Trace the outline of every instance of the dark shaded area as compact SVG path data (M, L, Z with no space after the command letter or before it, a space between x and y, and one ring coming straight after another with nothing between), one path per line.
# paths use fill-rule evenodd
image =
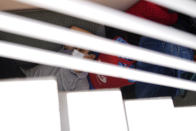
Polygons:
M12 60L13 59L8 59L0 57L0 79L16 78L21 78L25 77L25 76L22 71L21 71L19 66L17 65L16 61Z
M122 95L123 99L132 99L136 98L135 93L135 89L134 85L128 85L130 86L125 86L120 88Z
M124 38L127 42L133 45L138 45L139 41L141 36L134 33L132 33L124 31L110 27L106 26L105 29L106 33L106 37L110 39L112 39L116 37L116 36L120 36Z

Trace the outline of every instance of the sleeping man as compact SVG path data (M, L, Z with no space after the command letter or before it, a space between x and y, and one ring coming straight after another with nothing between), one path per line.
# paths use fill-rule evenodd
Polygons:
M44 65L37 65L37 66L28 70L23 70L23 71L27 77L36 77L51 76L55 76L57 80L58 86L59 91L70 91L83 90L87 90L89 89L89 85L87 77L88 73L84 72L76 71L68 69L57 67L50 66ZM95 55L94 54L90 54L90 51L80 49L71 47L68 47L64 46L59 52L71 55L78 57L81 57L89 59L94 59L95 57ZM77 27L71 27L71 29L83 32L89 33L87 31Z

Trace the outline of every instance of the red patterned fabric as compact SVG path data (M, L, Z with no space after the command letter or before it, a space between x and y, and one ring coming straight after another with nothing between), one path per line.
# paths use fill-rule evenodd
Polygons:
M131 80L123 79L107 76L96 74L89 73L89 77L92 87L92 88L96 89L105 88L118 88L129 85L135 84L135 82ZM103 62L117 65L129 68L134 68L135 64L135 61L120 57L104 54L100 54L97 60ZM121 37L116 37L115 40L125 44L127 44L127 42ZM110 70L109 68L108 70Z
M126 12L134 15L140 17L148 19L162 24L168 25L172 25L176 23L178 18L178 14L176 13L169 13L168 9L162 7L150 2L144 0L140 0L140 1L128 9Z

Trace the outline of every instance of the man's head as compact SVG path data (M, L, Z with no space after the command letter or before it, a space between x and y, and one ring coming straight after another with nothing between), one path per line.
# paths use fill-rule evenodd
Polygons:
M69 50L70 50L74 51L72 53L73 56L77 56L81 57L82 56L84 58L91 59L95 59L96 57L97 56L93 53L91 51L78 48L67 46L65 46L63 47ZM88 33L89 34L93 34L81 28L74 26L73 25L70 29L81 32Z

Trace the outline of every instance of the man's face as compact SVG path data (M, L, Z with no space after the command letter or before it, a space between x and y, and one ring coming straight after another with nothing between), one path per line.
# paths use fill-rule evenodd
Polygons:
M82 49L77 48L73 48L84 54L84 58L90 59L94 60L92 59L95 59L96 56L93 54L89 54L90 51Z

